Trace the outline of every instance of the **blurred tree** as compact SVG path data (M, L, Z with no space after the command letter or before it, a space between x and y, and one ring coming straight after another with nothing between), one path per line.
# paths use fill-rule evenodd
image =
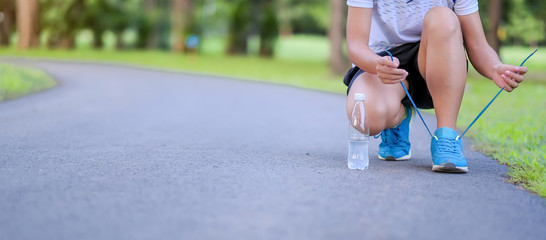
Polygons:
M171 28L171 23L169 17L169 15L163 14L165 15L160 15L157 26L157 33L158 39L156 48L163 50L169 50L171 47L170 41L172 26ZM167 9L162 9L165 10Z
M13 27L13 25L15 21L15 0L0 0L0 46L8 46L10 43L10 39Z
M170 48L170 30L169 11L173 7L172 0L112 0L116 1L110 22L116 30L117 47L120 49L131 47L135 47L139 49L150 48L157 48L166 49ZM126 33L134 33L135 38L126 43L125 37Z
M312 0L302 1L290 0L288 4L289 6L289 16L292 33L299 34L304 34L327 35L328 29L330 22L330 18L328 5L330 0Z
M137 12L134 22L134 28L136 32L137 37L135 43L135 47L138 49L144 49L148 47L152 47L154 44L148 43L151 41L153 30L152 28L154 23L153 17L146 10L142 10L144 11Z
M37 47L39 43L39 5L38 0L17 0L16 4L17 16L18 43L18 47L22 49L27 49L31 47Z
M347 57L344 56L342 51L344 35L344 22L345 16L344 12L346 8L345 1L343 0L330 0L331 8L330 7L331 15L330 27L328 33L330 46L329 65L332 72L336 74L342 74L347 71L348 65Z
M81 29L84 20L82 17L84 13L85 8L84 7L84 0L73 0L69 6L66 12L64 17L65 23L66 28L61 31L59 46L65 48L71 49L75 48L75 39L77 31Z
M291 10L290 6L292 1L295 1L293 0L277 0L278 4L278 8L279 10L277 14L278 16L279 27L280 35L284 36L288 36L292 34L291 19Z
M479 4L483 26L487 34L488 42L495 48L495 38L497 38L499 47L503 44L526 44L537 45L546 40L543 36L546 31L546 24L543 23L546 21L546 1L542 0L507 0L503 1L497 0L490 0L486 1L479 1ZM499 11L498 16L493 16ZM501 10L494 10L499 8Z
M158 46L159 38L159 20L161 15L161 11L160 4L157 0L144 0L143 4L144 6L142 14L138 19L137 24L137 29L139 33L139 40L137 40L137 48L142 48L146 47L150 49L156 48Z
M542 29L538 31L546 34L546 1L542 0L527 0L524 2L528 5L528 9L539 22L539 26L540 25L542 25ZM546 39L542 37L542 40L538 40L536 44L546 44ZM540 23L541 21L543 23L541 24Z
M148 39L148 49L156 48L164 50L167 50L171 48L171 30L172 32L170 12L172 7L172 0L146 0L148 20L150 23L151 28L150 35Z
M102 0L85 0L85 11L83 15L83 27L91 30L93 37L93 42L92 44L93 48L98 49L103 48L104 44L103 39L103 34L107 31L110 26L109 18L115 11L110 1Z
M229 22L228 45L227 50L228 54L232 55L239 54L247 54L248 37L250 28L251 14L250 16L251 11L250 2L246 0L240 0L233 4L235 4L230 16Z
M111 14L107 16L110 23L110 30L112 30L115 36L115 48L118 50L122 50L126 48L125 44L123 40L123 34L130 24L132 13L127 5L128 0L115 0L112 4Z
M524 0L510 0L510 10L508 13L508 23L506 27L507 33L510 38L514 40L514 43L519 44L523 43L529 45L533 46L537 46L539 42L545 40L545 26L544 22L533 15L528 5L526 5Z
M500 41L497 33L499 26L501 18L502 10L502 5L501 0L489 0L488 20L489 18L488 27L487 34L486 34L489 45L498 53L500 48Z
M265 57L273 57L274 53L275 44L279 34L279 24L276 13L277 13L275 4L273 0L262 0L260 4L262 11L259 29L260 46L259 51L259 55Z
M75 36L78 30L81 29L85 21L85 16L84 14L86 9L84 0L41 0L42 11L41 12L41 28L46 34L48 47L52 47L75 48Z
M186 29L192 19L192 3L188 0L173 0L172 15L171 13L172 21L172 25L173 29L172 30L174 39L173 42L173 51L178 52L183 52L185 49L185 39L187 34Z

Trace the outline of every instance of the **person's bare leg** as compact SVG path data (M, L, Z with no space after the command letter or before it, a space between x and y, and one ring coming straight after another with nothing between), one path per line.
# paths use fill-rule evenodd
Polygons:
M448 127L455 130L457 118L462 99L467 75L466 66L466 59L461 28L459 21L457 17L452 10L444 7L437 7L430 10L426 15L424 19L422 37L420 45L420 50L418 58L419 69L422 75L426 79L429 91L433 100L437 121L437 128Z
M436 114L438 128L435 132L434 138L431 139L432 171L441 172L467 173L468 169L468 164L462 152L462 143L456 131L456 122L464 91L466 79L466 59L462 31L458 18L451 9L443 7L437 7L430 10L425 16L418 62L420 71L425 78L432 97Z
M406 95L400 84L383 84L375 74L363 73L354 80L347 98L347 114L349 118L354 104L354 93L366 93L366 98L365 103L366 109L370 123L370 135L378 135L382 130L394 127L398 125L402 121L405 116L405 111L401 101Z

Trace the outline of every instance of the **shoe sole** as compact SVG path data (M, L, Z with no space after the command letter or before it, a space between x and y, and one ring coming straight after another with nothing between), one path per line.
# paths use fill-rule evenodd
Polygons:
M441 165L433 165L432 170L432 171L436 172L455 173L467 173L468 171L468 167L457 167L453 164L451 163L447 163L449 164Z
M399 158L395 158L394 156L381 157L383 156L378 155L378 158L385 161L403 161L410 160L411 156L411 152L410 154L403 156Z

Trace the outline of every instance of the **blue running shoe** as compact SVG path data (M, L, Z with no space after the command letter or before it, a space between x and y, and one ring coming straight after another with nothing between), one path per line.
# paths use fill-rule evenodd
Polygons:
M381 137L382 141L379 145L379 159L390 161L397 161L406 160L410 159L411 155L411 145L409 141L409 136L410 126L413 116L413 109L410 107L405 107L406 114L406 118L397 126L393 128L384 130L381 133Z
M436 130L432 139L431 144L431 149L433 164L432 170L438 172L464 173L468 172L468 168L467 161L462 153L462 142L457 132L452 129L447 127L443 127Z

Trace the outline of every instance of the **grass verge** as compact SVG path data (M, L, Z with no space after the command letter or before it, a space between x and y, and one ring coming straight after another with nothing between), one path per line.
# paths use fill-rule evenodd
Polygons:
M16 98L53 87L57 83L48 75L40 70L6 64L0 64L0 101Z
M503 92L469 131L467 135L475 140L475 148L500 162L509 166L510 170L508 174L513 183L519 184L543 197L546 197L546 129L544 123L546 116L546 99L542 96L546 96L546 84L534 82L525 82L511 93ZM460 129L465 129L483 108L499 90L492 81L481 79L471 79L463 100L458 122Z

